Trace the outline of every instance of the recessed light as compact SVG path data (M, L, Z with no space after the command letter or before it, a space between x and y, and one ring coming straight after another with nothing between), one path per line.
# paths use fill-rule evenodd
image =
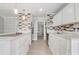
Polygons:
M18 14L18 9L14 9L14 13L17 14Z
M43 11L42 7L40 10L41 11Z

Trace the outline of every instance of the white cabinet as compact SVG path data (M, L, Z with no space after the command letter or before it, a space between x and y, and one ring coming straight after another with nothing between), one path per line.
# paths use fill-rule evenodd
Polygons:
M4 31L4 18L0 16L0 33L3 33Z
M54 22L53 26L61 25L62 23L62 11L58 12L54 17L53 22Z
M68 4L63 10L63 24L71 23L74 22L74 4L72 3L73 4Z
M56 22L57 20L56 24L58 25L61 25L62 23L62 11L61 11L55 16L57 17Z
M10 47L11 49L10 44L11 44L10 40L4 39L2 41L0 37L0 55L6 55L7 53L7 55L11 54L10 50L11 51ZM5 47L5 48L4 49L4 47Z
M72 2L71 4L69 4L65 7L59 12L55 15L53 19L54 23L53 26L62 25L62 24L66 24L70 23L75 22L75 14L74 10L75 12L74 5ZM78 12L79 12L79 11L78 10Z
M53 25L54 26L60 25L67 24L75 22L79 22L79 3L73 4L75 3L71 3L66 6L59 12L54 16L53 21L54 22Z
M67 51L67 40L62 38L60 38L54 35L50 34L49 37L49 47L53 54L56 55L64 55L68 54Z
M31 41L31 38L29 36L31 35L28 34L26 35L24 35L19 37L12 42L12 54L17 55L23 55L27 54ZM29 37L29 38L28 39L28 37ZM18 38L19 38L19 39L18 40Z
M64 35L59 36L59 34L55 35L54 34L50 34L49 37L49 42L48 40L49 47L53 54L56 55L79 55L79 37L76 36L78 35L74 36L71 34L70 35L72 36L65 36L67 35L63 36Z
M0 37L0 55L23 55L27 54L29 47L31 43L31 39L30 36L31 38L31 33L26 33L28 34L23 34L19 36L15 37Z
M73 55L79 55L79 39L78 38L76 39L77 38L72 38L71 45L72 56Z
M78 22L79 22L79 3L75 3L75 19L76 17L75 21Z
M57 18L56 20L56 14L53 18L53 26L56 26L56 22Z

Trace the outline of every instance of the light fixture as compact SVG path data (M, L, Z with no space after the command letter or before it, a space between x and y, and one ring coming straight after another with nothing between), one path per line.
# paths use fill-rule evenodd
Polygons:
M18 14L18 9L14 9L14 13L17 14Z
M40 9L41 13L43 10L41 7Z

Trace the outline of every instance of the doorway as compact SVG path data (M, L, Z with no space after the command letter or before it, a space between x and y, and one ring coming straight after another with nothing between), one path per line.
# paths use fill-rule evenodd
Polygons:
M44 22L38 22L38 28L37 35L37 39L44 39Z

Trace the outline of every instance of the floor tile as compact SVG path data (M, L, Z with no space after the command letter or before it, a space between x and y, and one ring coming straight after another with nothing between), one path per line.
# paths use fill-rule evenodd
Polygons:
M47 41L42 39L37 40L33 41L31 46L27 54L28 55L52 55L52 54L47 44Z

